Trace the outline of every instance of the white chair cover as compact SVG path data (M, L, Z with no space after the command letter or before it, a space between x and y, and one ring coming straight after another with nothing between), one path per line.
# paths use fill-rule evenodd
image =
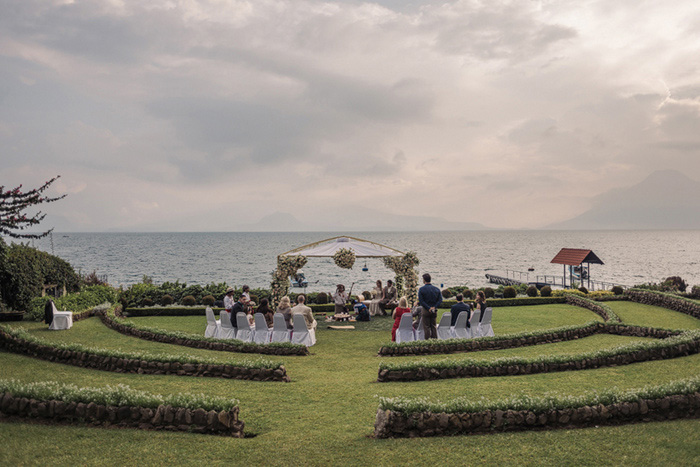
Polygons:
M303 344L308 347L312 346L316 343L315 334L315 329L307 329L306 321L303 315L297 313L292 315L293 325L293 330L291 338L291 342L294 343Z
M495 335L491 324L492 320L492 307L487 307L484 312L484 316L480 325L480 336L485 337L490 337Z
M454 326L452 328L452 333L455 338L469 338L470 336L469 328L467 328L467 322L470 314L466 311L461 311L458 316Z
M422 312L419 316L419 318L417 326L415 329L415 336L416 340L425 340L425 332L423 326L423 322L422 324L423 319Z
M66 330L71 328L73 324L73 313L70 311L65 311L59 312L56 308L54 303L52 301L53 313L53 319L49 327L50 330Z
M253 342L254 332L251 328L247 317L244 312L238 312L236 316L237 330L236 339L245 342Z
M204 337L218 338L220 330L220 322L216 320L213 310L209 307L206 307L205 313L207 322Z
M470 321L469 319L470 325L470 332L471 338L476 338L480 337L480 333L479 320L481 312L480 310L475 310L472 314Z
M271 342L291 342L291 332L287 329L286 322L282 313L275 313L273 317L273 329L271 335Z
M220 325L219 334L218 338L223 339L235 339L236 332L236 328L233 327L231 322L230 313L224 310L220 314Z
M255 321L254 342L260 344L265 344L270 342L272 331L268 328L267 323L263 314L261 313L255 313L254 316Z
M442 316L440 322L437 327L437 339L449 339L453 337L451 327L451 312L445 312Z
M413 341L415 340L414 330L412 324L412 314L407 312L401 316L400 322L395 335L395 340L397 343Z

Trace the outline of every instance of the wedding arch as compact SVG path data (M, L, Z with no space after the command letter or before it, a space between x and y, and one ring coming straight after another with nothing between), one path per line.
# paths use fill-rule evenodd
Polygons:
M420 263L414 251L406 253L378 243L349 236L337 236L302 246L278 255L277 260L277 269L272 273L271 294L273 303L277 305L280 299L289 292L290 278L295 276L298 270L305 266L309 258L332 257L337 265L342 268L349 269L353 267L356 258L381 258L385 266L394 272L397 291L400 297L405 292L410 305L414 304L417 299L418 276L415 268Z

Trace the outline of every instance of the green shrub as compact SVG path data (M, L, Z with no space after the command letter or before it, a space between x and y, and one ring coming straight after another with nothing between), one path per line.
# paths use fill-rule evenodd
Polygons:
M202 298L202 305L209 306L213 306L215 301L215 298L211 295L207 295Z
M160 304L164 306L170 305L174 303L174 300L172 296L167 294L166 294L161 297Z
M117 300L117 291L109 286L101 286L100 285L83 287L82 292L68 294L63 297L53 299L58 310L66 310L75 312L79 312L91 309L103 303L115 303ZM44 306L52 297L39 297L32 300L25 316L27 320L41 321L44 316Z
M141 306L144 307L149 307L154 305L154 303L152 299L148 298L144 298L141 302Z
M622 295L624 291L624 290L621 286L617 286L617 285L612 287L612 291L614 295Z
M677 276L672 276L667 278L666 278L662 284L667 290L672 291L685 292L686 288L687 288L687 284L681 277Z
M529 297L537 297L538 295L538 291L536 286L532 285L530 285L526 290L526 295Z
M257 295L251 294L250 296L250 300L256 304L259 304L260 302L259 297Z
M517 295L515 288L511 286L508 286L503 289L503 297L506 298L515 298Z
M491 287L487 287L483 289L484 294L486 298L492 298L495 296L495 292Z
M446 288L441 291L441 293L443 298L449 298L453 296L454 296L452 292L449 288Z
M328 295L324 292L320 292L322 293L318 293L315 299L315 303L321 305L328 304L329 299Z
M463 295L465 299L469 300L473 299L475 295L473 291L468 288L465 288L462 292Z
M690 297L696 299L700 299L700 285L694 285L691 290Z
M578 288L579 291L585 294L588 294L589 293L587 288L582 286Z
M548 285L544 285L540 290L540 295L543 297L551 297L552 295L552 290L550 286Z
M191 295L187 295L182 298L180 303L184 306L192 306L196 305L196 299Z

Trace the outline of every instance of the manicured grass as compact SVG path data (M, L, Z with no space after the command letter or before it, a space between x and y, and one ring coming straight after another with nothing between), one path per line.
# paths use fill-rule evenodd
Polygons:
M0 423L0 461L3 465L34 464L70 465L181 464L229 463L250 465L329 464L375 465L452 463L529 464L646 464L653 463L697 465L700 461L700 421L682 421L614 427L447 438L380 440L371 438L378 401L374 395L420 397L442 400L464 395L491 400L514 394L538 395L548 391L574 395L604 387L635 388L700 374L700 355L595 370L494 378L465 379L383 384L375 383L380 360L375 353L389 338L391 319L379 318L370 323L376 330L361 330L359 322L356 331L330 331L319 321L318 344L311 348L312 355L305 357L281 357L293 381L287 384L186 377L118 374L61 365L13 354L0 353L0 378L16 378L23 381L54 380L88 386L123 383L139 389L161 394L184 392L228 395L241 401L241 417L246 423L246 431L257 436L242 440L201 435L10 423ZM494 328L501 333L585 323L597 316L586 310L559 305L494 310ZM123 349L139 346L150 352L161 346L194 353L195 349L159 344L128 337L109 330L95 318L77 323L70 332L42 333L36 325L27 326L43 338L89 341L96 346L113 345ZM518 349L472 353L477 358L576 352L606 347L635 339L618 336L598 335L583 339ZM153 318L134 318L134 321L156 327L176 326L187 332L203 332L201 317ZM46 446L71 446L57 451ZM202 351L207 355L227 353Z
M606 302L615 312L622 319L623 323L643 326L664 328L669 329L700 329L700 320L686 314L655 306L636 303L629 301L615 301L611 302Z

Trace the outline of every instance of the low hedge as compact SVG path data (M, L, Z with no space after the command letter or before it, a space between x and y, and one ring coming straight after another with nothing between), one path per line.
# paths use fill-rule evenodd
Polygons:
M673 294L661 292L642 289L629 289L624 292L624 296L629 300L644 304L657 306L669 309L675 311L687 314L696 318L700 319L700 303L690 299Z
M114 308L98 313L98 315L105 325L120 333L147 340L209 350L245 353L254 353L270 355L297 355L301 356L309 354L308 348L302 344L282 343L254 344L235 340L226 340L211 338L185 333L141 326L122 318L120 305Z
M96 285L94 286L86 286L79 292L71 293L59 298L54 298L47 296L35 298L31 301L25 317L26 319L36 321L42 321L44 317L44 309L45 305L48 301L53 300L58 310L69 310L75 313L89 310L97 306L106 302L115 303L117 298L117 291L109 286L104 286Z
M181 306L166 306L162 307L156 306L151 307L136 308L130 307L126 308L125 314L129 317L164 316L205 316L206 307L202 306L193 306L189 307ZM333 304L310 304L309 306L314 313L327 313L336 311ZM212 310L217 313L224 309L217 307L212 307Z
M486 301L486 307L500 307L523 306L553 304L566 303L565 297L561 296L559 297L519 297L507 299L500 299L488 298ZM449 309L453 305L457 303L456 300L443 300L439 308L444 309ZM473 308L475 301L473 300L464 300L465 303L469 303Z
M569 304L585 308L590 310L602 317L606 322L617 323L621 323L620 319L608 305L584 297L571 294L565 295L566 303Z
M547 393L539 397L520 395L493 401L464 396L445 402L432 402L425 398L381 397L375 424L375 438L427 436L442 436L473 433L581 427L681 418L696 418L700 416L700 375L688 379L631 390L621 390L615 387L601 391L591 391L579 396L565 396L554 393Z
M700 353L700 330L695 330L661 340L638 342L622 345L609 349L595 351L574 355L547 355L528 358L520 357L508 357L485 361L479 361L467 358L435 361L423 360L407 362L384 362L380 364L378 382L399 381L410 381L470 377L482 377L533 374L573 370L580 370L622 365L645 361L675 358Z
M200 433L221 434L243 438L244 423L239 418L239 401L235 399L199 394L159 395L133 389L126 385L108 386L103 388L83 387L50 381L45 382L23 383L12 379L0 381L0 413L6 416L33 419L41 419L59 423L74 422L145 429L159 429Z
M224 364L211 358L197 358L186 355L156 355L144 352L125 352L116 350L95 348L75 343L50 343L36 337L23 329L0 325L0 347L8 351L54 362L107 371L131 373L214 377L266 381L289 381L285 368L280 363L264 359L246 360L232 364Z

